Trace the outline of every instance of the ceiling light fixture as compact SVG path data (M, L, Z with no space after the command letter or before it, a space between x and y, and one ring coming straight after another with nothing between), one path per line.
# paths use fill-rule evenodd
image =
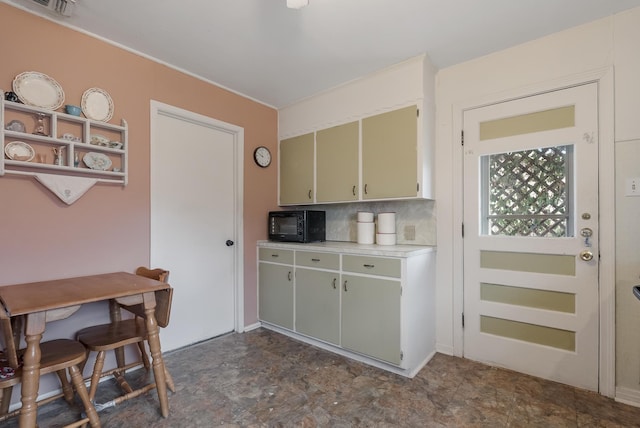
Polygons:
M286 4L288 8L297 9L301 9L301 8L306 6L309 4L309 0L286 0Z

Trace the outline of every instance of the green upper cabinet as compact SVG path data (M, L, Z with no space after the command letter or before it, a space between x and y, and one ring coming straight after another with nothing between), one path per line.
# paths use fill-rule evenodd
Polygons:
M418 182L418 154L417 150L418 138L418 110L416 105L368 117L362 120L362 149L363 199L378 199L415 197L419 195Z
M281 205L309 204L314 202L314 133L310 133L280 141L280 171L279 183L280 193L279 197Z
M357 121L317 131L316 136L316 182L317 186L316 193L316 202L334 202L358 200L359 188L359 124Z
M424 118L418 103L407 107L401 108L332 127L280 141L280 200L279 205L304 205L372 200L432 198L432 158L433 154L431 133L428 129L432 127Z

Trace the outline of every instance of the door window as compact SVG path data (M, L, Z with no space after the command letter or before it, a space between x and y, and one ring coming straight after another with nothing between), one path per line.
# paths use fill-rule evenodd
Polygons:
M571 216L572 207L571 184L573 157L573 145L563 145L487 155L481 157L482 209L482 234L493 235L552 238L573 236Z

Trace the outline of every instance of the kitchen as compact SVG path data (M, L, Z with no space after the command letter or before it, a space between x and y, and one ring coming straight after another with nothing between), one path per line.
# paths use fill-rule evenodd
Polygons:
M603 156L605 176L604 208L601 228L608 228L601 245L616 259L602 259L606 301L601 310L609 317L607 336L610 350L615 347L616 360L605 363L601 393L631 402L640 402L637 382L640 351L633 330L637 316L629 287L638 279L631 260L637 252L633 219L637 210L636 201L617 190L617 181L640 174L632 160L637 158L636 147L640 132L633 112L638 110L638 84L636 79L640 66L633 44L640 13L635 9L438 72L435 81L435 102L439 112L435 117L435 200L335 205L327 208L329 222L353 221L356 210L395 211L400 221L416 227L416 244L438 245L436 300L437 307L436 340L438 352L456 355L462 354L460 252L461 203L457 198L461 184L460 145L454 140L461 117L443 112L460 110L473 102L480 104L497 92L513 96L518 88L531 88L530 93L546 89L540 82L555 82L562 87L565 77L615 67L615 98L612 87L606 93L609 145ZM39 70L57 78L64 86L69 99L79 99L83 89L97 84L108 89L116 102L116 116L128 119L131 141L149 141L149 100L156 99L245 128L243 217L244 327L253 326L257 320L257 241L266 239L265 212L277 209L277 162L265 170L253 167L252 149L262 145L277 153L277 140L343 119L306 114L307 122L298 120L301 111L315 108L312 101L278 111L88 36L1 4L0 9L8 24L4 26L3 52L12 52L12 61L4 63L0 76L5 90L16 75L25 70ZM130 270L149 262L149 146L130 144L130 183L125 189L102 186L95 187L71 207L65 207L26 178L1 178L0 191L7 203L4 207L3 235L10 244L2 246L2 284L114 270ZM354 240L354 228L336 230L336 237ZM92 310L83 308L75 320L81 323L93 318ZM50 40L55 34L57 50L42 41ZM51 246L63 244L65 251L51 251ZM387 108L396 104L387 100L378 108ZM375 111L374 105L369 112L358 109L360 116ZM614 307L610 307L615 293L619 293ZM402 99L416 99L415 92ZM609 351L602 357L611 359L613 354ZM51 328L50 333L68 334ZM612 176L617 169L623 176ZM563 55L572 51L571 59ZM343 116L338 108L334 115Z

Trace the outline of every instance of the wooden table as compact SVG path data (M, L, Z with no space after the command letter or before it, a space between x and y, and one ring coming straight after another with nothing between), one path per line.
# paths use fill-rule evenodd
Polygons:
M27 346L23 357L22 380L22 406L19 421L20 428L36 426L37 407L36 402L39 387L40 365L40 344L47 320L47 315L63 309L88 303L114 299L123 304L144 304L149 347L153 359L152 363L162 416L167 417L169 413L166 382L159 338L159 332L154 310L156 304L154 292L169 288L169 284L126 272L117 272L79 277L4 286L0 287L0 299L10 317L25 315L24 335Z

